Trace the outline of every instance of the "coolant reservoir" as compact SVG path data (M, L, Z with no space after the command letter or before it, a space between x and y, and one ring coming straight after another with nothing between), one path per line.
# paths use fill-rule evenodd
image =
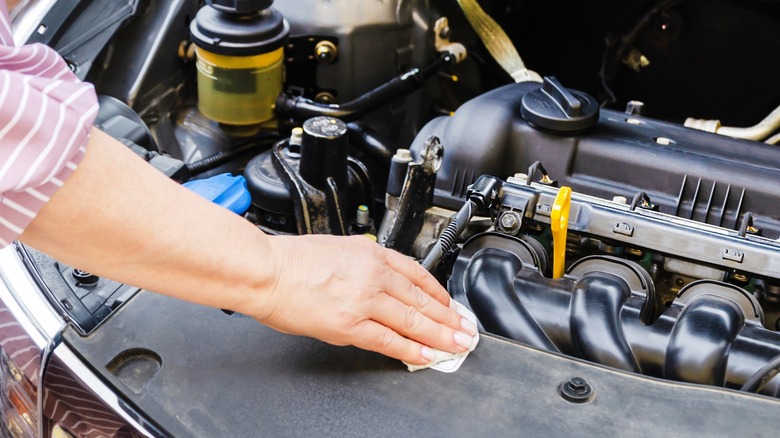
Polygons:
M289 34L289 25L279 12L269 8L274 0L206 0L207 5L200 9L190 27L191 37L196 47L196 57L199 109L202 114L211 119L228 126L243 127L255 126L272 119L275 100L282 91L283 73L283 46Z

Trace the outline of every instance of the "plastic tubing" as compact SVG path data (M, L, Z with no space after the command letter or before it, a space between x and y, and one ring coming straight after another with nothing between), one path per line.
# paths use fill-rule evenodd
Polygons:
M232 149L224 150L194 162L185 164L190 176L194 176L215 168L220 165L225 163L243 154L255 149L267 147L280 139L276 137L268 138L249 141L239 145Z
M764 143L772 145L777 145L779 142L780 144L780 133L778 133L767 139Z
M755 126L741 128L737 127L721 126L720 121L716 120L697 119L691 118L686 119L684 126L691 128L702 130L736 138L758 141L764 140L774 132L780 128L780 106L779 106Z

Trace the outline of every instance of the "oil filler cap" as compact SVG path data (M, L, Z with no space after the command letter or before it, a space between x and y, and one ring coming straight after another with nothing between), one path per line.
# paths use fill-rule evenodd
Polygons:
M535 127L545 130L563 133L582 131L591 127L597 123L599 116L599 104L594 98L583 92L565 88L554 76L544 77L542 87L527 93L523 97L521 107L521 114L526 121Z

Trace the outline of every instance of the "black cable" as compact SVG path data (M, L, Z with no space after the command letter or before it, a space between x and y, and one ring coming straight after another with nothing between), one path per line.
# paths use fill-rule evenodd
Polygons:
M643 191L639 191L634 195L630 204L630 210L633 211L638 207L646 208L644 207L652 205L650 197Z
M300 96L293 97L282 93L276 100L276 111L279 115L301 121L314 117L321 116L335 117L347 122L356 120L393 101L405 96L422 87L426 80L432 77L447 65L455 62L455 57L447 52L428 65L420 69L415 68L397 77L351 101L341 104L322 104Z
M474 201L468 200L458 212L453 216L449 225L448 225L421 264L426 270L430 271L437 266L445 255L454 248L457 237L464 232L474 214L475 206Z
M771 360L750 377L742 386L741 390L746 392L757 393L762 390L765 385L775 376L780 372L780 354Z
M492 211L496 201L500 197L502 182L498 177L483 175L468 187L468 199L457 213L453 215L450 223L442 233L437 241L421 263L426 270L430 271L436 267L441 261L455 246L457 238L465 231L473 217L477 214L484 214L488 212L493 216Z
M194 176L215 168L243 154L252 150L266 148L280 139L277 137L268 137L270 138L254 139L245 141L239 144L234 148L218 152L202 159L191 163L187 163L186 166L190 176Z
M542 161L536 161L530 165L527 172L527 180L526 185L530 186L533 181L537 171L542 173L542 180L550 176L546 170L541 162Z
M748 211L744 215L739 227L738 234L739 237L745 237L748 231L753 225L753 217L752 213Z

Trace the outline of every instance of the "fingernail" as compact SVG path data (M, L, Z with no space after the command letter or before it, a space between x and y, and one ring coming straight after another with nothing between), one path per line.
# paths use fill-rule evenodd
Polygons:
M462 318L461 321L461 326L464 331L468 334L472 336L472 337L477 334L477 328L471 321L466 318Z
M467 349L471 347L473 337L461 332L455 332L454 335L454 339L457 344L462 347Z
M436 358L436 354L434 350L424 345L421 349L421 354L424 359L429 362L433 362Z

